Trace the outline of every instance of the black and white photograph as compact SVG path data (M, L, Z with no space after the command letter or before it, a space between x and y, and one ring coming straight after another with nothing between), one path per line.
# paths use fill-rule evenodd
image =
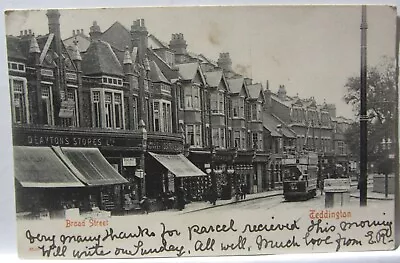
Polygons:
M261 5L254 6L152 7L85 9L10 10L5 11L8 72L14 168L14 177L18 248L19 257L39 259L64 259L216 256L383 250L394 250L395 191L398 186L398 67L398 19L396 7L384 5Z

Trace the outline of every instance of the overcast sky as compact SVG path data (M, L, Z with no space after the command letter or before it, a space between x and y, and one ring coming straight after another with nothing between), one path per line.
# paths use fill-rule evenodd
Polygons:
M354 118L353 110L342 100L345 90L344 85L348 77L360 75L360 32L361 6L304 6L300 7L290 6L272 6L258 7L208 7L115 9L61 10L61 32L64 39L71 36L73 29L83 29L87 34L93 21L97 21L104 32L116 19L129 29L133 21L139 18L144 18L148 31L167 43L170 39L172 33L183 33L190 51L203 54L216 61L220 52L229 52L236 71L264 84L269 80L271 90L277 91L279 84L285 84L289 96L299 95L304 98L314 96L319 104L326 99L327 103L336 103L338 115ZM383 56L395 57L395 25L396 11L390 7L382 6L368 6L368 65L377 65ZM6 28L7 34L19 35L19 30L32 29L36 35L48 33L46 11L19 11L10 13L6 18Z

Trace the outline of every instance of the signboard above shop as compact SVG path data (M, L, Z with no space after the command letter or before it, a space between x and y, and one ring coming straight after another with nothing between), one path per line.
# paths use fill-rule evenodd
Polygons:
M130 166L134 166L138 165L136 163L136 158L132 157L128 158L123 158L123 166L127 167Z

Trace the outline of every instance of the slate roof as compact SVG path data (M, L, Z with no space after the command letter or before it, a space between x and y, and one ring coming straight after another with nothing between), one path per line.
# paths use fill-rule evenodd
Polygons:
M242 89L244 82L244 78L230 78L232 79L227 79L228 84L232 93L240 93Z
M155 36L153 34L149 34L148 39L148 48L155 49L165 48L168 49L168 44L160 40Z
M97 74L103 74L112 75L123 76L123 69L116 55L113 51L111 47L108 43L101 40L92 41L86 52L83 56L82 61L82 69L84 73L88 75Z
M214 71L206 72L204 73L206 80L207 84L211 87L218 87L221 81L223 74L222 70L218 71Z
M170 84L170 83L161 71L157 64L153 61L150 61L150 76L152 81L155 82L162 82Z
M23 52L21 49L20 44L21 40L19 38L12 36L7 36L7 40L6 38L7 44L7 52L8 57L10 57L16 59L26 60L28 52ZM29 44L29 41L24 41L26 42ZM28 46L28 51L29 49L29 45Z
M182 79L185 80L193 80L196 75L198 68L198 63L196 62L191 63L177 64L177 66L179 69L179 73Z
M258 99L260 95L260 91L262 91L262 87L261 83L255 83L257 84L248 85L247 88L248 86L249 95L251 99Z
M268 112L264 112L263 117L263 125L267 130L271 132L271 136L276 137L282 137L282 135L288 138L296 138L296 135L294 131L287 127L287 125L276 116L275 115ZM281 124L281 132L278 132L277 126Z
M119 22L118 21L114 23L107 29L107 30L103 32L100 38L102 40L106 42L120 50L125 50L125 47L131 45L131 35L129 30Z

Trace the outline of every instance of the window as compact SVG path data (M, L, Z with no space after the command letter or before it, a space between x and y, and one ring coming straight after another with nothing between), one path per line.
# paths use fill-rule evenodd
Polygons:
M227 99L227 109L228 107L227 112L228 118L231 118L232 116L232 103L231 99Z
M158 101L154 101L153 104L153 108L154 124L154 131L160 131L160 116L159 107L159 103Z
M251 119L251 111L249 103L246 103L245 105L246 117L247 121L250 121Z
M230 148L232 145L232 130L230 129L228 130L227 139L227 148Z
M212 128L212 140L213 146L217 147L221 146L219 145L220 139L220 129L218 128Z
M41 90L42 106L44 120L44 125L54 125L53 105L52 94L52 88L50 85L44 84L46 85L43 85Z
M132 104L133 110L132 108L133 114L133 129L138 129L138 119L137 115L138 117L137 110L137 97L133 97L133 106Z
M246 148L246 131L241 131L241 148L244 149Z
M190 145L194 145L194 129L193 125L187 125L186 128L187 129L186 136L186 143Z
M102 79L102 83L104 84L116 86L122 86L123 84L123 82L121 78L119 78L103 76Z
M220 146L221 148L225 148L226 147L225 134L225 130L226 129L222 128L220 130Z
M193 108L192 93L192 87L185 87L185 109L191 109Z
M258 136L258 140L257 149L261 151L264 149L263 139L263 135L262 132L259 132Z
M242 148L240 144L241 142L240 133L242 132L238 131L234 131L234 147L238 149Z
M94 89L91 94L92 108L92 115L93 127L113 129L124 129L124 115L123 98L123 94L121 91L103 90ZM134 98L134 118L136 118L135 114L136 106L136 101Z
M216 91L212 93L211 94L211 107L212 113L224 114L225 102L224 93L221 91Z
M251 104L251 120L257 120L257 104Z
M14 71L21 72L25 72L25 64L16 62L9 62L8 65L9 70Z
M93 91L92 94L92 100L93 118L93 126L98 128L101 127L101 119L102 119L100 103L100 91Z
M244 98L240 98L239 101L240 108L239 117L244 118L245 106L245 102Z
M233 117L235 118L239 117L240 108L239 103L239 99L237 98L232 100L233 112Z
M172 132L172 123L171 108L171 104L169 101L161 100L154 100L153 103L153 117L154 131L168 132Z
M193 108L196 109L200 109L200 88L196 86L194 86L192 87L193 91L192 89L193 99Z
M122 95L117 93L115 93L114 96L114 105L115 123L115 127L116 129L120 129L123 128L123 122L122 117L123 119L122 108Z
M105 95L104 103L105 113L105 127L107 128L111 128L113 127L112 118L113 113L112 112L112 93L106 92Z
M201 146L201 125L196 125L195 128L196 128L195 131L195 145L197 146Z
M258 134L257 132L253 132L252 135L252 147L254 148L258 148Z
M180 86L178 86L177 89L178 93L177 91L178 95L178 101L179 99L178 104L180 109L183 109L185 104L183 103L185 103L184 98L184 91L182 87Z
M219 96L219 105L218 112L223 114L225 109L225 101L224 94L223 92L219 92L218 94Z
M61 98L64 102L64 100L68 103L68 109L69 113L72 110L71 114L65 115L62 118L61 114L61 110L60 113L61 121L63 126L66 127L75 127L79 126L78 109L77 91L76 88L71 87L67 87L67 95L66 97L64 91L61 91ZM69 108L70 106L73 109Z
M11 77L10 78L10 88L12 92L12 107L13 121L16 123L29 123L28 110L28 100L27 93L26 80L25 78Z

